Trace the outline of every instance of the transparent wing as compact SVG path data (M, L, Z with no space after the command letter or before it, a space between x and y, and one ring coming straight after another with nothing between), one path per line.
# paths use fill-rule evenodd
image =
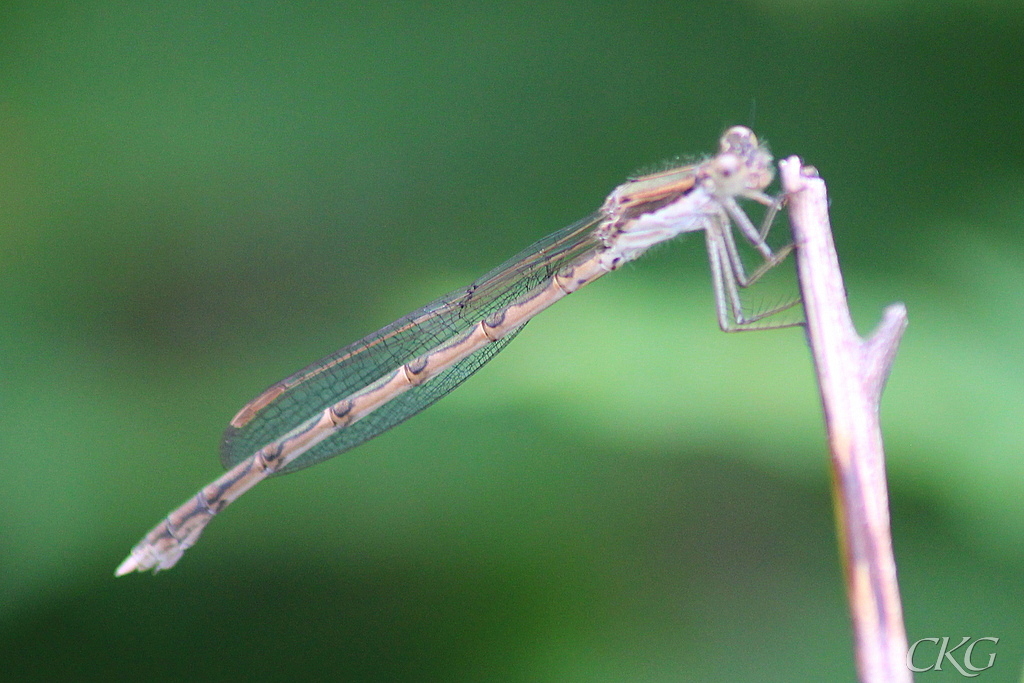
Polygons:
M284 434L322 410L370 384L449 339L461 335L477 323L542 286L569 262L603 247L593 230L604 215L597 213L544 238L468 286L436 300L270 387L240 411L226 430L221 443L221 462L227 469L253 454L256 450ZM450 392L493 357L514 337L518 330L486 346L421 385L412 388L350 426L336 432L283 468L277 474L292 472L317 463L348 450L402 422Z

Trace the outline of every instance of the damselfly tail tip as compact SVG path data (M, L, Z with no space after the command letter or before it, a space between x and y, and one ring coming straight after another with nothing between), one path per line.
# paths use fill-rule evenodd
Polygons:
M144 541L134 547L129 555L115 570L115 577L119 577L134 571L144 572L150 570L155 572L172 567L180 558L185 550L176 544L167 547L163 547Z
M139 564L133 551L115 570L115 577L119 577L140 569Z

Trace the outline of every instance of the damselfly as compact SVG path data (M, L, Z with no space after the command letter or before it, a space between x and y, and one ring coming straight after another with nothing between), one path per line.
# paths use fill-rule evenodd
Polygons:
M785 258L791 247L772 252L765 240L780 202L764 193L774 174L771 154L747 127L732 127L721 137L719 153L704 161L629 180L615 189L598 212L545 238L465 288L437 300L270 387L244 407L229 423L221 445L221 461L230 470L166 517L137 544L115 573L119 576L135 570L168 569L193 545L215 514L263 479L313 465L350 449L409 418L449 392L504 348L532 317L556 301L637 257L653 246L684 233L704 230L719 323L724 331L773 326L764 319L796 301L750 318L743 315L739 292ZM747 276L732 231L734 225L764 259L760 266ZM753 200L769 207L759 229L737 204L737 197Z

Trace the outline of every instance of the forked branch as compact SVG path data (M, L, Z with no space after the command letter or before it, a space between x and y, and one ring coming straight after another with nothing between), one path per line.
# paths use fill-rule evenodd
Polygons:
M878 329L865 341L858 336L852 322L830 228L826 185L811 167L804 167L796 156L779 163L796 249L797 266L807 323L807 330L819 385L830 446L837 525L852 621L856 662L861 683L911 683L911 673L906 664L907 644L892 547L883 446L879 423L879 398L908 319L904 305L899 303L889 306Z

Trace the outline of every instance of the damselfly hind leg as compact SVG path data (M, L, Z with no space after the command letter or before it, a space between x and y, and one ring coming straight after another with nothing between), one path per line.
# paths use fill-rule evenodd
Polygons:
M778 212L785 201L785 197L773 198L767 195L750 197L769 207L761 228L755 228L749 218L736 203L723 203L728 217L724 215L719 220L711 222L705 233L719 325L723 331L730 332L757 329L775 329L803 325L802 321L770 321L771 317L796 306L800 301L799 297L751 315L745 315L739 290L748 287L785 260L795 246L790 243L774 253L764 240ZM755 271L748 276L743 265L728 218L731 218L750 243L757 249L764 259Z

